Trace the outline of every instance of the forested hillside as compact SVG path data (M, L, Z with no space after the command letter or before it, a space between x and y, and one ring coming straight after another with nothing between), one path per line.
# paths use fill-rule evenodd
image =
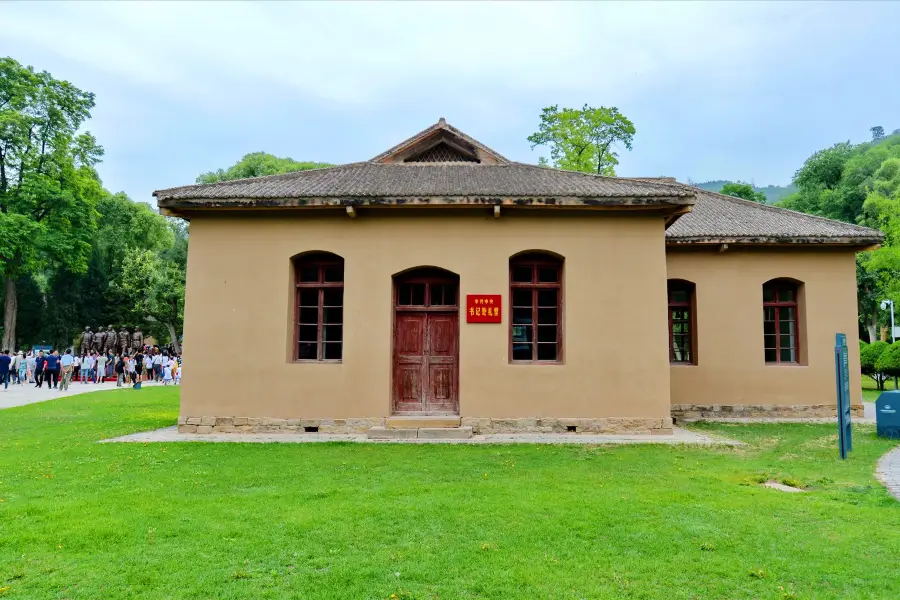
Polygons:
M872 127L872 141L855 145L848 142L841 142L813 154L794 175L793 183L799 190L779 203L783 207L879 229L885 233L885 244L876 251L860 253L857 258L857 277L860 320L870 340L875 339L877 327L889 323L889 314L878 309L882 299L892 299L900 306L900 130L894 130L893 135L885 136L881 127Z
M753 186L754 191L760 192L765 195L767 203L772 204L779 202L789 195L798 191L797 187L793 185L781 186L771 185L763 187L759 187ZM705 190L719 192L723 186L729 183L737 183L724 180L716 180L699 183L691 183L695 186Z

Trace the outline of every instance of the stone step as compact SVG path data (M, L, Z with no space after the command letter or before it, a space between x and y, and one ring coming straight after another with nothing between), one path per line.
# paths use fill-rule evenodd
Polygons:
M409 429L432 428L455 428L460 426L460 417L456 416L394 416L386 419L385 427L389 429Z
M418 429L418 439L468 439L472 437L472 427L467 427L441 428L422 428Z
M380 426L374 426L366 431L368 439L415 439L419 430L415 429L388 428Z

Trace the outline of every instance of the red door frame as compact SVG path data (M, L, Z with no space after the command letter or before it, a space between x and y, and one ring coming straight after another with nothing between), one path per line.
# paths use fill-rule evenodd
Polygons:
M391 414L422 415L459 415L459 277L443 269L421 268L394 277L393 288L392 358L391 363ZM398 352L398 317L403 315L421 315L424 340L420 389L422 400L420 410L398 409L401 358ZM452 357L430 355L432 325L438 321L437 317L451 317L451 331ZM448 385L451 401L448 406L436 409L429 407L429 400L435 392L430 374L434 366L440 371L440 365L451 365L450 381L443 384ZM420 286L421 298L416 298L412 291L413 286ZM409 295L401 299L401 289L405 285Z

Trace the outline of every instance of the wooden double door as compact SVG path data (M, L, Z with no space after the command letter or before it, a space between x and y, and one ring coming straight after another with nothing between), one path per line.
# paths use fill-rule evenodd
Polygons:
M393 389L392 410L393 414L459 414L458 390L459 370L459 326L458 281L452 274L434 270L415 272L395 281L395 307L393 353Z

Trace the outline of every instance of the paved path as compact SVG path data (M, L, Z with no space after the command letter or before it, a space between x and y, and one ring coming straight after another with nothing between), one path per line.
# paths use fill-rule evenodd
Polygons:
M900 445L886 454L880 459L876 468L876 475L880 481L884 484L892 495L900 501Z
M0 386L0 409L8 408L25 405L62 397L97 391L116 389L115 381L101 384L83 384L79 382L72 382L68 391L49 389L45 385L41 388L36 388L34 384L16 385L11 384L5 392ZM142 386L152 386L157 384L144 382Z
M737 446L743 443L736 441L674 427L673 436L645 435L600 435L578 434L506 434L476 435L469 439L424 439L388 440L369 440L365 434L283 433L257 434L250 433L206 434L178 433L176 426L138 433L102 441L107 442L216 442L279 443L349 442L366 443L398 443L483 444L508 444L515 443L538 444L681 444Z

